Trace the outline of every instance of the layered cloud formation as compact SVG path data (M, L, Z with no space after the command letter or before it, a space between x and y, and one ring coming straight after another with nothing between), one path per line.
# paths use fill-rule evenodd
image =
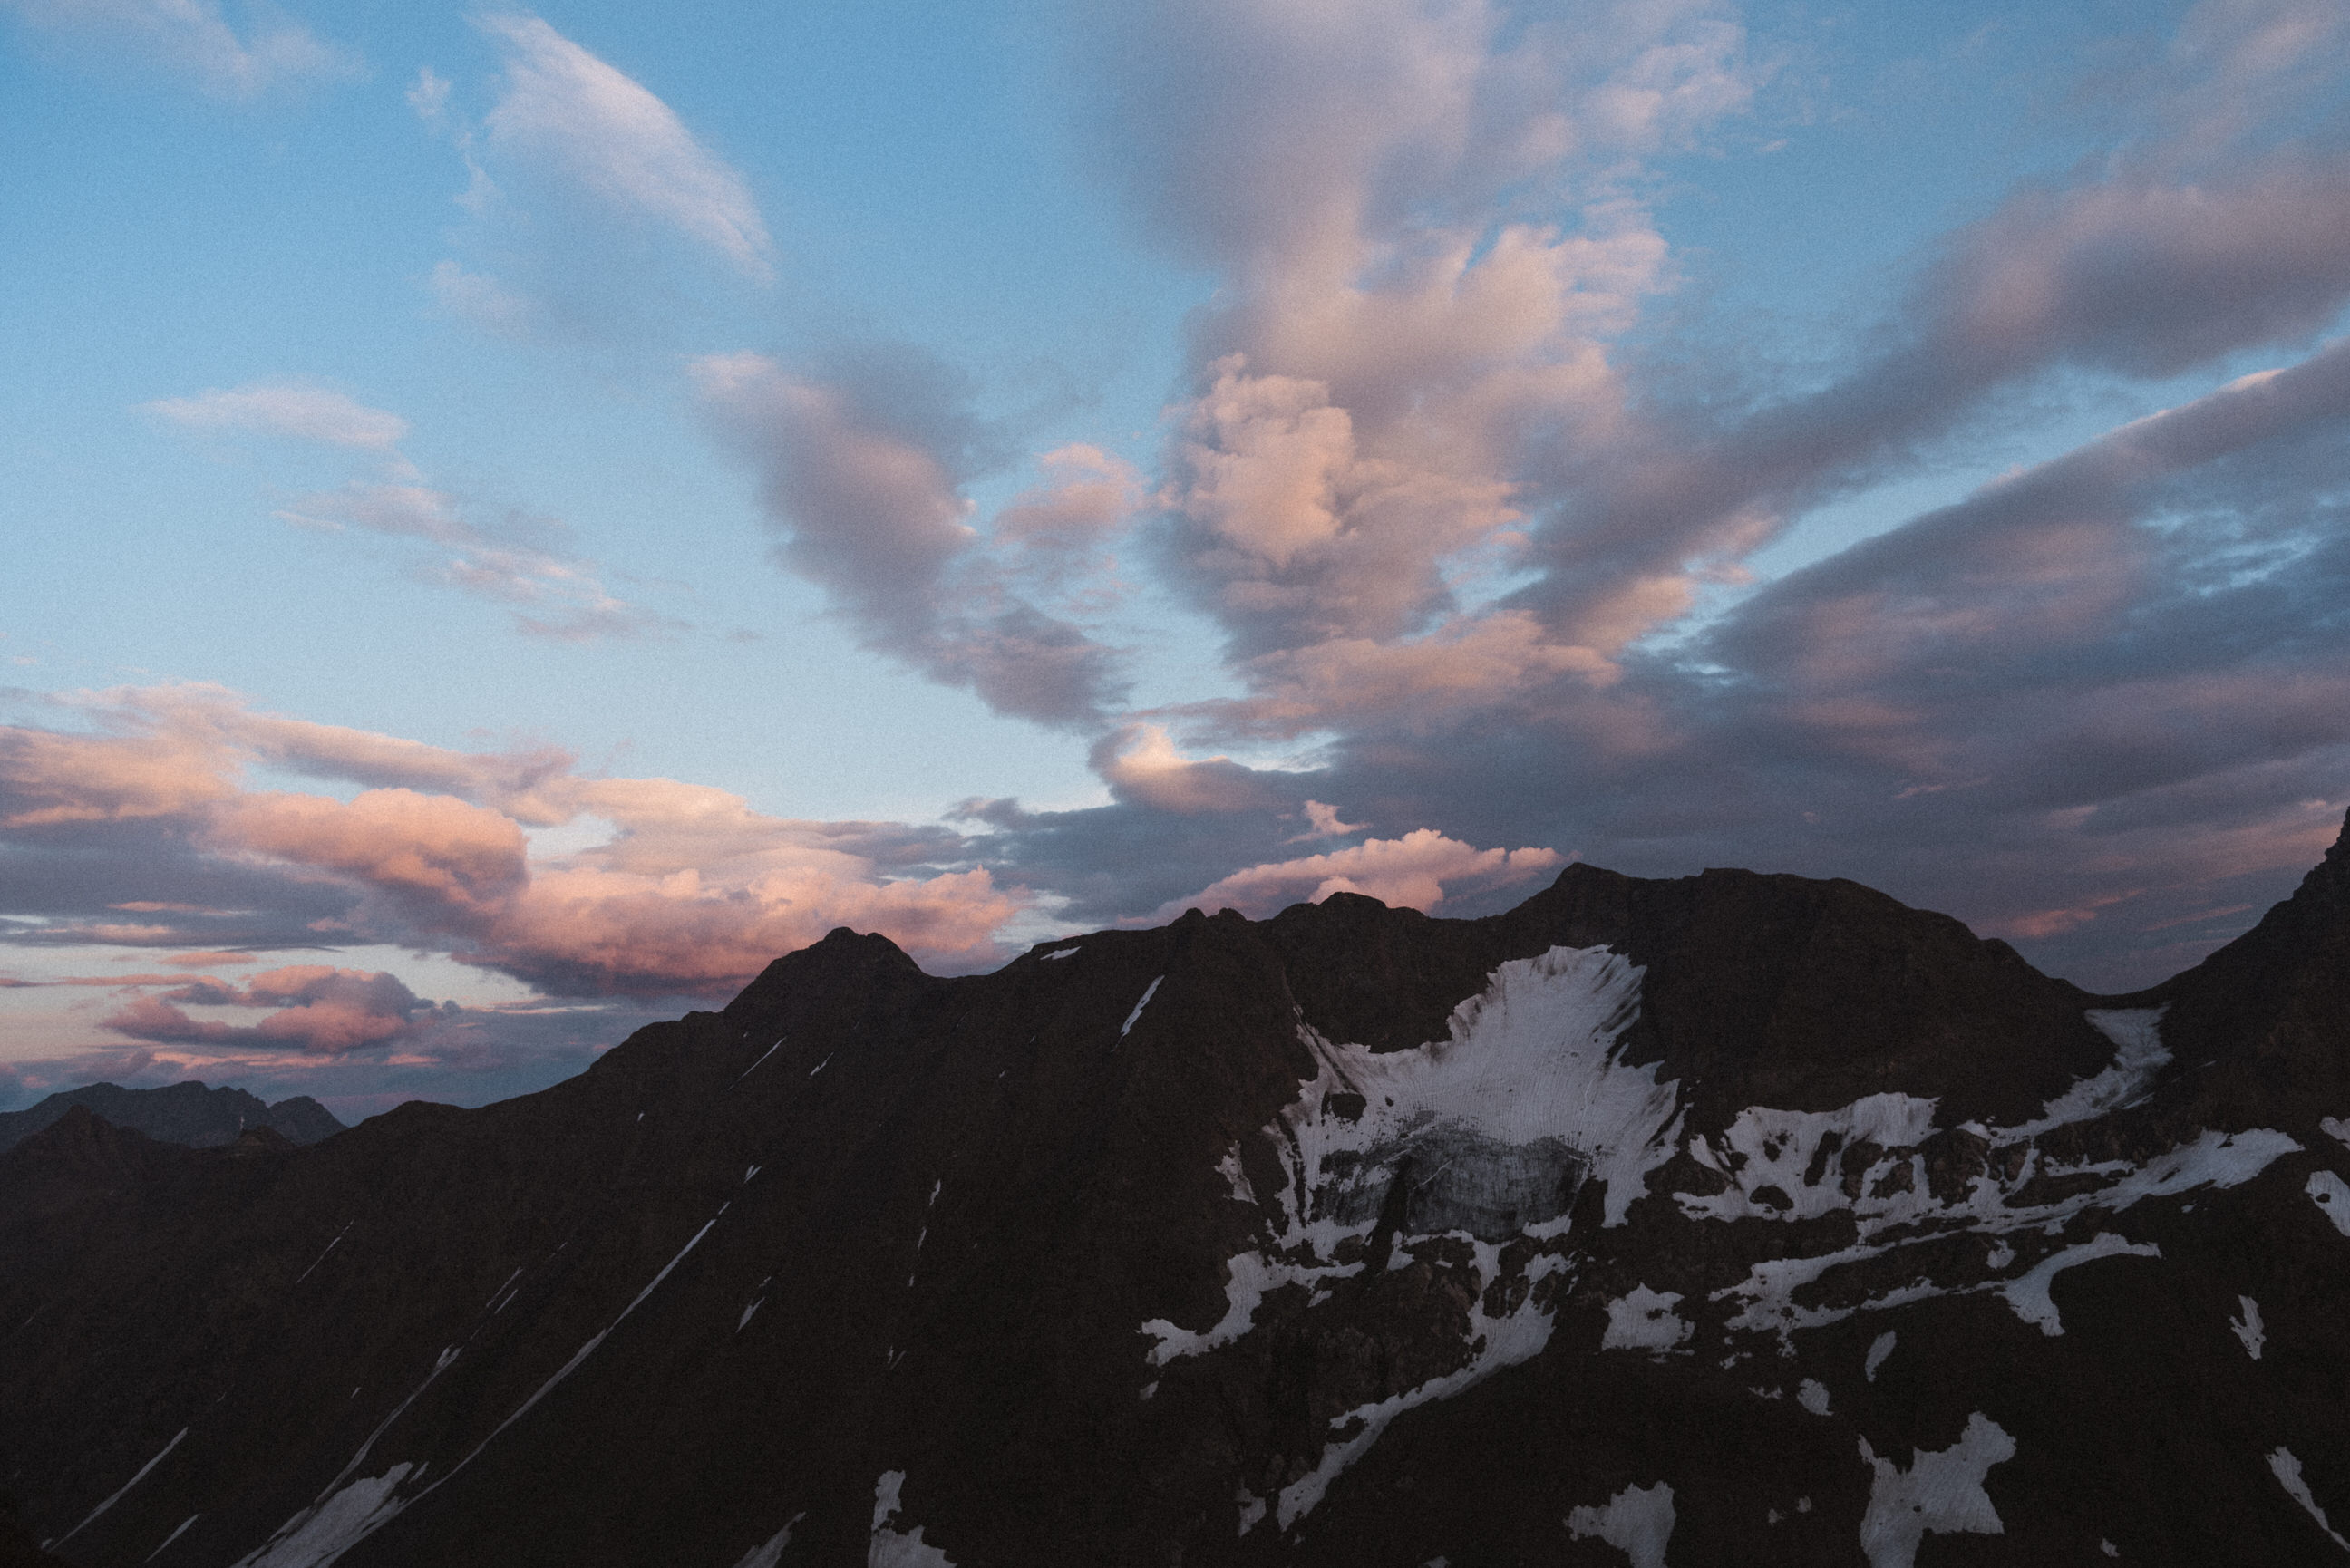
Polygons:
M1341 890L1466 914L1514 899L1573 856L1651 876L1728 864L1859 878L1961 917L2095 990L2149 984L2235 933L2324 848L2350 800L2350 14L2331 0L2200 0L2158 48L2116 52L2087 155L1997 194L1908 256L1878 310L1783 367L1692 306L1661 210L1669 161L1737 149L1778 65L1725 0L1559 7L1476 0L1153 0L1085 13L1076 32L1095 152L1149 242L1210 275L1155 449L1024 439L987 408L984 381L915 348L855 340L797 353L743 327L733 347L678 355L679 386L754 499L777 568L812 586L858 647L1016 721L1081 738L1106 803L1071 811L972 797L939 825L785 820L712 787L589 775L558 751L461 753L260 712L224 690L168 685L50 701L0 733L0 846L12 944L234 954L375 943L455 957L567 1006L716 996L837 923L886 932L935 968L992 963L1024 935L1228 905L1257 915ZM675 243L755 293L782 265L749 183L647 88L533 17L483 21L504 67L478 119L428 69L409 98L472 164L477 240L525 204ZM611 596L556 526L437 489L401 455L405 419L291 380L163 397L153 415L196 432L302 441L369 467L284 514L427 547L443 581L514 601L524 629L583 639L664 624ZM130 986L102 1026L145 1047L351 1056L480 1033L390 974L297 962L239 982L166 975ZM1878 512L1838 548L1800 530L2046 421L2077 436L1930 510ZM502 333L528 334L569 306L512 245L495 275L447 261L432 278L443 306ZM1204 643L1213 688L1170 692L1150 655ZM1720 333L1737 374L1689 375L1690 333Z

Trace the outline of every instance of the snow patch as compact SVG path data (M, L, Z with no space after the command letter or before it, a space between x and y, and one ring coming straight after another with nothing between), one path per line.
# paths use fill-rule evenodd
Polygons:
M1045 961L1065 960L1076 957L1082 949L1077 946L1071 946L1046 952L1041 955L1040 961Z
M1996 1272L2012 1267L2018 1255L2011 1241L2059 1235L2074 1218L2093 1210L2118 1213L2148 1198L2177 1196L2202 1186L2232 1187L2253 1179L2277 1158L2300 1150L2297 1142L2272 1128L2228 1134L2208 1130L2135 1168L2120 1160L2069 1166L2044 1162L2036 1146L2026 1149L2011 1174L1978 1175L1967 1193L1946 1204L1933 1197L1917 1168L1923 1161L1912 1152L1896 1149L1867 1168L1854 1210L1860 1240L1853 1246L1810 1257L1768 1259L1751 1265L1748 1279L1713 1293L1714 1300L1739 1299L1745 1303L1727 1324L1734 1330L1775 1330L1783 1341L1796 1330L1825 1326L1865 1311L1883 1310L1961 1291L2009 1290L2020 1314L2039 1304L2026 1280L1949 1287L1924 1277L1846 1307L1803 1307L1794 1303L1795 1293L1830 1272L1960 1227L1999 1239L1984 1263ZM2088 1175L2108 1182L2044 1204L2018 1203L2015 1197L2038 1177L2064 1178ZM1908 1189L1874 1197L1880 1176L1906 1164L1913 1168ZM1686 1193L1675 1195L1687 1212L1697 1200ZM2345 1213L2350 1216L2350 1190L2345 1190ZM2035 1245L2035 1264L2047 1254ZM1993 1129L1993 1149L2004 1135Z
M2334 1529L2323 1509L2317 1504L2303 1478L2302 1463L2288 1449L2281 1447L2267 1456L2269 1466L2285 1491L2306 1511L2321 1528L2346 1552L2350 1552L2350 1542Z
M867 1568L955 1568L953 1563L941 1549L924 1542L922 1526L902 1532L890 1523L901 1511L900 1494L906 1472L895 1470L884 1473L878 1480Z
M2159 1024L2168 1005L2149 1009L2087 1011L2085 1019L2116 1044L2114 1063L2100 1073L2082 1080L2045 1106L2040 1117L2004 1131L2006 1137L2031 1137L2062 1126L2094 1119L2131 1104L2147 1092L2160 1068L2171 1060L2171 1054L2160 1040Z
M1577 1507L1566 1517L1566 1529L1575 1540L1596 1538L1626 1552L1633 1568L1665 1568L1667 1547L1676 1521L1672 1488L1661 1480L1651 1487L1628 1486L1611 1499L1605 1508Z
M1830 1395L1825 1385L1815 1379L1806 1378L1800 1385L1797 1395L1797 1404L1812 1414L1824 1417L1830 1414Z
M354 1480L319 1502L296 1515L259 1550L238 1562L234 1568L325 1568L398 1513L404 1504L392 1494L413 1468L409 1462L395 1464L380 1477Z
M1937 1101L1895 1093L1871 1095L1836 1110L1804 1113L1753 1106L1742 1111L1712 1148L1704 1139L1690 1139L1690 1155L1729 1179L1731 1186L1716 1195L1675 1194L1689 1218L1730 1220L1747 1218L1811 1220L1854 1205L1840 1188L1839 1151L1866 1141L1884 1150L1913 1148L1931 1134ZM1785 1206L1757 1200L1753 1194L1766 1187L1786 1200Z
M1151 981L1123 1023L1118 1032L1120 1038L1126 1037L1138 1021L1166 977L1161 975Z
M2339 1232L2350 1238L2350 1186L2338 1175L2329 1170L2319 1170L2310 1175L2304 1189Z
M2250 1295L2240 1295L2240 1316L2230 1320L2229 1326L2242 1344L2250 1358L2258 1361L2262 1355L2265 1336L2258 1303Z
M1660 1355L1677 1346L1693 1333L1693 1325L1679 1318L1674 1309L1683 1298L1679 1293L1659 1293L1640 1284L1626 1296L1607 1302L1608 1323L1601 1343L1602 1349L1641 1349Z
M2050 1288L2056 1272L2106 1257L2122 1255L2160 1257L2160 1248L2153 1243L2132 1244L2111 1233L2100 1232L2088 1241L2071 1246L2046 1258L2023 1275L2005 1285L2002 1293L2022 1321L2037 1325L2045 1335L2054 1336L2063 1334L2060 1313L2054 1302Z
M1907 1471L1875 1454L1865 1437L1859 1440L1859 1453L1874 1470L1869 1502L1860 1528L1860 1544L1872 1568L1913 1568L1918 1546L1925 1533L2003 1533L2003 1525L1981 1485L1991 1467L2015 1457L2015 1439L1981 1412L1975 1412L1956 1445L1939 1452L1917 1451Z
M2319 1126L2322 1130L2346 1147L2350 1147L2350 1118L2325 1117L2321 1119Z
M1887 1331L1876 1338L1866 1356L1864 1366L1865 1381L1873 1382L1878 1370L1895 1349L1898 1337L1894 1331Z
M1244 1487L1238 1489L1236 1500L1239 1506L1238 1534L1244 1537L1265 1517L1269 1507L1268 1500L1257 1496Z

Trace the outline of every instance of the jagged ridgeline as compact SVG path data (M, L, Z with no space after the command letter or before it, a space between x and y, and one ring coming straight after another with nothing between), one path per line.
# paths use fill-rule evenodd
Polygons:
M2143 994L2095 998L2035 971L2009 948L1853 884L1727 871L1648 882L1580 866L1505 916L1442 921L1345 894L1258 923L1228 913L1049 943L985 977L931 978L886 940L843 931L776 962L726 1009L646 1029L557 1088L473 1112L415 1104L308 1148L172 1148L78 1107L0 1161L0 1470L32 1539L89 1568L876 1564L999 1568L1200 1565L2275 1563L2350 1561L2350 853L2339 844L2291 899L2207 962Z

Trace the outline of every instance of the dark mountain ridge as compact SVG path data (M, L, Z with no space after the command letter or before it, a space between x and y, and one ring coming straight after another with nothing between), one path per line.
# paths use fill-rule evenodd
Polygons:
M266 1127L297 1146L316 1143L344 1130L343 1124L314 1098L302 1095L270 1104L245 1091L225 1086L213 1089L198 1080L139 1090L104 1082L54 1093L26 1110L0 1114L0 1152L5 1152L61 1118L75 1106L84 1106L118 1127L132 1128L161 1141L202 1148L233 1144L248 1127Z
M2290 901L2204 964L2136 997L2090 997L1951 921L1848 883L1727 871L1647 881L1579 866L1506 915L1445 921L1345 894L1255 923L1231 912L1047 943L987 976L932 978L885 939L843 931L777 961L723 1011L645 1028L563 1085L473 1112L412 1104L315 1147L170 1148L78 1110L0 1160L0 1478L50 1549L84 1564L1851 1564L2326 1562L2350 1513L2350 1094L2349 863L2338 845Z

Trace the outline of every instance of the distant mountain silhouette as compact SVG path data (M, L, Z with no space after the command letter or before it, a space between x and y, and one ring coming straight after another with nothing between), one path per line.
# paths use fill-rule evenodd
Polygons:
M0 1114L0 1153L58 1121L74 1106L85 1106L118 1127L131 1128L161 1141L201 1148L231 1145L247 1127L266 1127L297 1146L316 1143L344 1130L344 1125L315 1099L305 1095L269 1104L244 1091L229 1087L211 1088L197 1080L139 1090L102 1082L53 1094L27 1110Z
M572 1081L477 1111L413 1103L307 1149L255 1127L222 1149L166 1146L79 1106L0 1159L0 1478L48 1551L98 1568L1443 1568L2321 1563L2350 1544L2350 840L2250 934L2157 989L2101 998L2037 972L2010 948L1853 883L1729 871L1645 881L1579 865L1506 915L1447 921L1344 893L1258 923L1230 912L1045 943L987 976L932 978L886 939L843 930L776 961L725 1009L643 1029Z

